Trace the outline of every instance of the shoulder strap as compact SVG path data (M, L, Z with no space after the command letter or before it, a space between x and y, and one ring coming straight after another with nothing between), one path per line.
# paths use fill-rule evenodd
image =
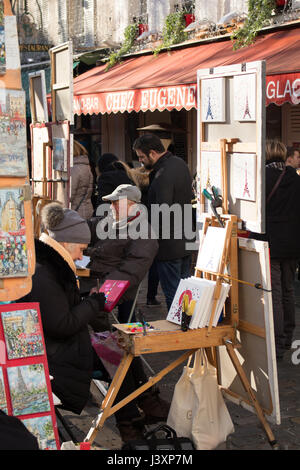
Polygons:
M281 173L274 186L272 190L268 196L266 203L268 204L272 196L273 196L277 189L280 183L284 176L286 171L286 166Z

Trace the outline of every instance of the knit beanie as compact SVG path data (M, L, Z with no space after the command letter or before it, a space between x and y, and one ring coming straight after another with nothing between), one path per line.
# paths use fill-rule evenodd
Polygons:
M91 239L91 233L88 225L85 219L82 218L76 211L62 207L62 205L56 202L47 204L42 210L41 215L41 221L43 226L48 232L49 236L58 242L89 244Z
M97 164L98 164L98 168L101 173L104 171L106 171L111 164L118 161L118 159L114 154L110 153L105 153L99 157Z

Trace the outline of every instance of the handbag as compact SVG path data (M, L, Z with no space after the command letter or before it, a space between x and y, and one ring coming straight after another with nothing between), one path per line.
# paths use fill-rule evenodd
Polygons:
M108 331L104 332L90 332L90 336L92 345L97 355L102 362L110 377L113 378L122 358L124 354L124 350L119 346L118 341L118 337L117 332L111 332Z
M184 436L190 438L193 442L197 450L209 450L213 449L226 440L228 435L234 432L234 426L227 408L221 391L217 382L216 369L210 365L206 356L204 349L199 349L195 354L193 367L190 367L191 356L187 364L184 368L182 374L175 387L167 422L170 427L174 428L179 437Z
M122 446L122 450L134 450L138 451L140 450L157 451L168 450L175 451L188 451L195 450L194 446L191 440L187 438L182 437L178 438L175 430L165 424L163 424L150 431L146 433L143 440L133 440L126 443ZM165 438L157 438L157 434L162 431L165 433Z

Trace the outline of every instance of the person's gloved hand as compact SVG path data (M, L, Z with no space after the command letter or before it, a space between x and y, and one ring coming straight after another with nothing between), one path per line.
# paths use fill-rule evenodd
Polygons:
M88 297L92 298L90 299L94 299L98 302L99 308L99 310L103 311L104 310L104 306L105 304L106 298L103 292L99 293L94 293Z

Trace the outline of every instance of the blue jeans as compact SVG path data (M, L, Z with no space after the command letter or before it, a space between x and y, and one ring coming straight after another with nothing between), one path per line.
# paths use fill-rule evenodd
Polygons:
M165 296L168 310L170 309L171 305L181 279L189 277L191 274L190 270L191 264L191 256L189 255L182 258L177 259L169 261L157 261L157 267L158 271L159 279L163 292Z

